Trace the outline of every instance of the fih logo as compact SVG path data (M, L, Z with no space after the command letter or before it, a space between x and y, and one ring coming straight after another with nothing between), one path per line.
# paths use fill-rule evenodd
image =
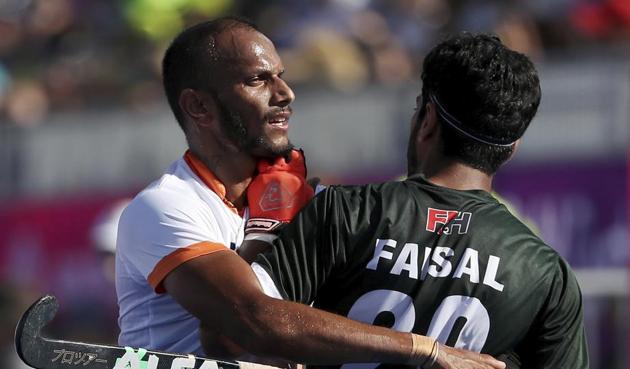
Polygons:
M281 185L278 181L271 181L267 186L259 202L260 208L264 211L269 211L276 210L284 208L291 208L294 202L294 198L293 193L288 190Z
M472 213L468 212L461 212L454 210L444 210L432 208L428 208L427 217L426 230L432 232L449 235L453 233L454 229L457 228L457 234L465 234L467 233ZM443 225L440 227L437 225Z

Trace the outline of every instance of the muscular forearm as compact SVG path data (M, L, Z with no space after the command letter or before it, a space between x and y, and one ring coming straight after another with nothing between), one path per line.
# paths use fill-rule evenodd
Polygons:
M380 362L404 364L410 363L422 365L432 352L434 340L417 336L416 345L412 345L412 335L354 321L301 304L270 298L263 293L251 268L240 257L230 252L222 252L193 259L181 265L167 276L164 282L165 289L181 304L204 324L254 355L312 364L337 364L347 362ZM460 368L499 368L502 366L464 366ZM205 346L204 350L211 354L214 348ZM479 354L472 353L475 357L473 361L477 362ZM441 348L438 363L443 356ZM447 368L460 366L439 366Z
M235 307L233 316L224 318L233 320L234 325L226 334L246 350L258 356L275 357L291 361L304 362L311 364L337 364L343 362L374 362L405 363L411 360L412 350L412 342L410 333L402 333L380 327L364 324L300 304L266 297L261 295L254 300ZM432 345L432 339L425 338L425 357L430 355Z
M388 362L407 363L412 353L411 335L357 322L298 303L270 298L263 293L253 272L247 263L233 253L223 252L218 254L199 257L183 264L165 279L165 287L180 303L200 319L203 325L254 355L315 364L329 364L347 362ZM208 339L204 349L209 353L214 352L216 339ZM427 347L426 354L430 354L431 347Z
M300 304L268 298L263 301L248 304L248 308L240 312L238 319L244 326L235 332L259 332L260 334L242 334L235 339L243 344L248 351L261 356L277 356L287 360L302 361L314 364L333 364L343 362L380 362L403 363L409 360L411 352L411 335L357 322ZM238 252L246 261L251 262L258 253L268 247L268 243L256 241L245 241ZM429 345L431 340L425 340Z

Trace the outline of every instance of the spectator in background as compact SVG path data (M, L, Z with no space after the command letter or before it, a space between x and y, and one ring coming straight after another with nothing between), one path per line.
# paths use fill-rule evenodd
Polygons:
M441 1L437 0L353 1L336 0L302 1L276 0L262 3L255 0L207 2L196 0L165 2L130 0L120 7L109 1L84 2L65 0L4 1L0 6L0 55L12 83L8 88L3 83L0 71L0 116L13 124L31 126L46 122L50 114L62 110L78 110L93 107L123 107L141 111L152 108L161 95L154 55L161 54L165 41L191 20L219 15L228 11L241 12L258 21L279 43L280 53L292 67L291 82L315 85L321 84L344 91L353 91L371 82L393 84L406 81L418 67L417 63L435 39L445 32L463 30L497 32L512 47L536 58L544 54L546 48L563 48L582 47L585 40L610 43L622 43L630 38L627 0L574 0L557 2L541 0L507 0ZM329 58L337 52L344 57ZM322 49L333 50L326 54Z
M603 40L622 40L627 39L630 35L630 3L626 0L609 0L587 1L582 0L577 2L570 14L572 22L577 29L590 38L600 41Z

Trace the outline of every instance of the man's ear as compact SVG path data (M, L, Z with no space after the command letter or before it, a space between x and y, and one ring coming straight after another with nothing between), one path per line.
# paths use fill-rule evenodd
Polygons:
M212 121L215 115L215 110L214 101L204 93L188 88L181 91L179 98L179 106L183 113L193 124L202 126L207 125Z
M439 124L437 116L436 108L433 102L427 102L425 106L425 113L422 122L420 122L420 128L418 132L418 138L424 140L432 138L438 134L439 128Z
M520 146L521 142L522 139L520 137L513 145L512 151L510 154L510 155L506 161L506 162L512 159Z

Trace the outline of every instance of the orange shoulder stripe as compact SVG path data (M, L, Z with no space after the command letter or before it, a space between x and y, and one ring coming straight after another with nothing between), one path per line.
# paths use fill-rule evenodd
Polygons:
M148 281L156 293L160 294L166 292L162 284L165 277L174 269L185 262L197 257L221 251L232 251L223 244L206 241L202 242L196 243L183 248L178 249L161 259L156 265L148 277Z

